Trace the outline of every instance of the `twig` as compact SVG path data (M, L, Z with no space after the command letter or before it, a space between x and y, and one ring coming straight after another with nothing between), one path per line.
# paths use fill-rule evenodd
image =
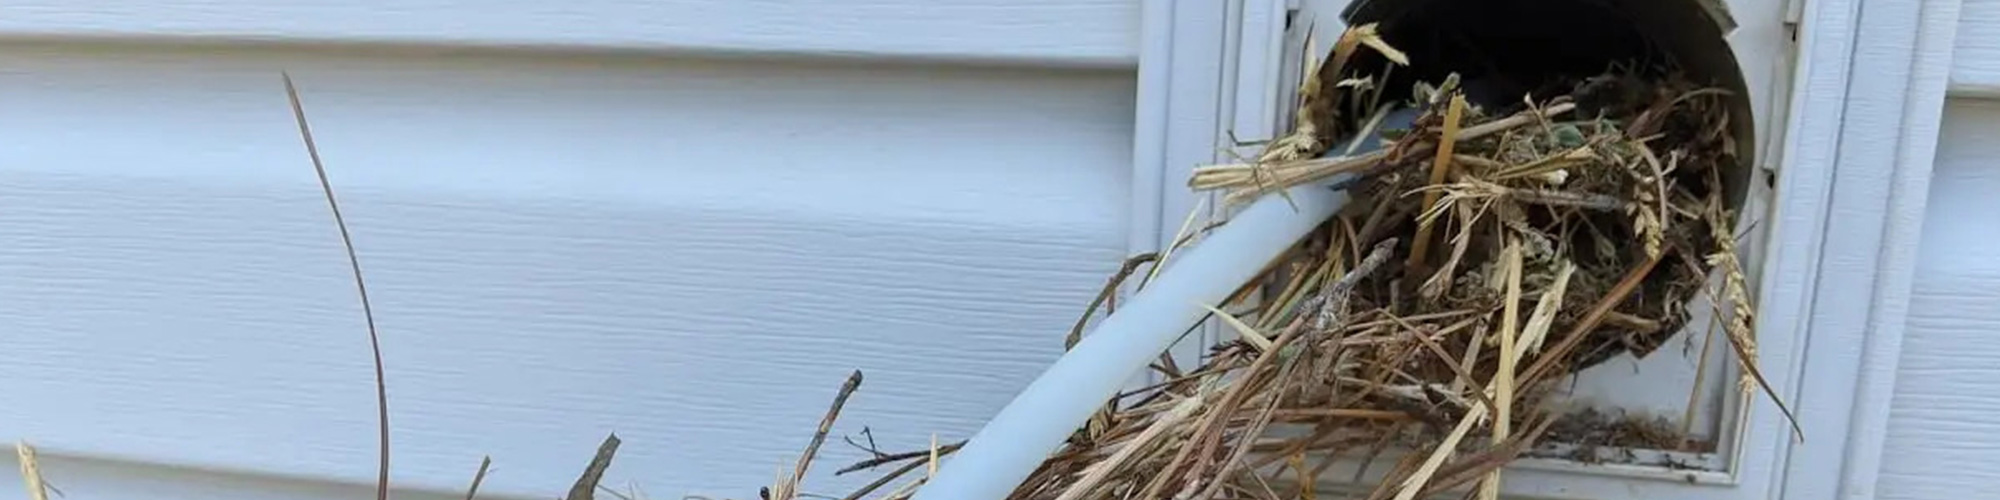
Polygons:
M879 458L885 455L875 443L874 437L870 428L865 425L860 435L865 436L868 441L868 445L863 445L855 441L852 436L843 436L843 441L856 448L869 453L873 456Z
M1256 441L1254 437L1263 434L1273 419L1275 413L1283 399L1279 395L1285 394L1297 378L1292 375L1297 366L1296 357L1280 369L1275 382L1276 387L1265 408L1261 410L1252 423L1250 428L1245 431L1234 450L1222 462L1220 471L1208 474L1211 481L1209 488L1196 498L1212 498L1226 480L1242 469L1244 457Z
M1468 166L1473 167L1479 171L1483 177L1498 179L1498 175L1489 172L1496 171L1506 168L1506 164L1502 162L1482 157L1465 154L1455 153L1452 157L1454 162Z
M614 455L621 442L619 438L614 433L608 435L581 475L570 490L566 500L594 500L594 493L605 471L610 465Z
M1690 446L1692 430L1708 368L1711 349L1715 341L1721 316L1719 312L1712 314L1704 338L1696 366L1695 376L1691 386L1680 427L1681 438L1677 448L1684 451Z
M1423 455L1413 454L1406 454L1378 481L1376 487L1366 498L1370 500L1379 500L1386 499L1392 492L1396 491L1397 486L1417 472L1422 464Z
M859 369L851 373L842 386L818 427L814 436L800 457L789 480L777 485L777 490L773 496L778 500L790 500L796 496L798 484L803 480L818 450L824 442L840 412L851 395L856 392L863 379L863 374Z
M1443 128L1438 143L1428 185L1439 185L1444 183L1450 169L1452 152L1457 142L1464 110L1467 104L1463 94L1454 94L1446 111ZM1420 223L1414 238L1406 267L1414 275L1421 275L1426 269L1425 262L1433 225L1427 222ZM1425 194L1419 213L1428 213L1438 202L1440 192L1432 191Z
M1510 440L1506 444L1464 458L1440 469L1439 478L1432 481L1418 496L1428 497L1449 489L1457 487L1480 477L1482 471L1502 467L1533 445L1559 418L1553 415L1543 419L1530 430L1522 435Z
M1262 308L1257 325L1261 329L1269 329L1285 319L1281 317L1280 311L1291 311L1291 303L1299 298L1311 283L1318 283L1327 270L1326 261L1319 264L1295 271L1290 279L1273 301Z
M1289 420L1313 418L1339 418L1363 420L1376 420L1403 421L1413 419L1410 415L1403 411L1353 408L1300 408L1276 410L1276 418Z
M1287 464L1295 477L1299 492L1297 496L1300 500L1316 500L1316 489L1317 478L1312 477L1305 465L1305 454L1301 452L1293 452L1287 458Z
M1663 327L1660 321L1617 311L1611 311L1605 318L1604 323L1611 326L1631 330L1638 333L1653 333L1658 331Z
M48 500L48 489L40 472L38 460L34 448L25 442L16 442L16 448L21 476L31 500Z
M1121 284L1143 264L1159 260L1159 254L1155 252L1147 252L1126 259L1117 272L1109 279L1100 292L1086 308L1083 314L1075 323L1065 339L1065 349L1073 347L1081 338L1083 330L1096 310L1104 304L1111 297L1116 294L1117 287Z
M916 478L900 487L885 497L885 500L907 500L915 491L929 480L929 476Z
M489 469L491 462L490 456L482 457L482 461L469 487L465 496L466 500L474 500L477 492L481 484Z
M1291 439L1289 443L1273 452L1269 446L1259 446L1256 451L1267 451L1265 455L1249 463L1249 468L1253 470L1262 469L1271 464L1301 454L1330 437L1339 428L1331 424L1336 417L1310 416L1309 418L1320 419L1323 424L1315 426L1314 433L1303 437ZM1273 415L1274 420L1286 420L1285 410L1280 410ZM1283 470L1275 471L1270 478L1275 479L1282 476ZM1393 422L1400 420L1387 420Z
M1467 127L1461 131L1459 142L1481 138L1505 130L1509 130L1536 123L1542 119L1558 116L1572 111L1576 107L1574 103L1566 102L1545 107L1538 111L1528 111L1514 114L1508 117Z
M1392 105L1382 105L1372 108L1375 110L1359 131L1354 134L1347 147L1343 150L1342 154L1352 156L1367 141L1374 138L1379 128L1390 112L1394 109Z
M1260 350L1267 350L1271 348L1271 341L1254 327L1233 315L1216 307L1205 304L1197 304L1209 310L1211 314L1231 328L1247 343Z
M938 471L938 467L940 454L939 450L937 433L932 433L928 456L929 460L926 478L927 482L931 478L935 477Z
M1500 335L1499 365L1494 382L1497 404L1491 432L1493 445L1502 446L1511 432L1512 402L1515 396L1515 377L1516 363L1519 353L1516 349L1519 321L1519 303L1521 298L1522 262L1522 249L1519 240L1510 242L1503 252L1503 262L1507 284ZM1500 470L1496 468L1482 485L1479 496L1483 500L1499 500L1501 476Z
M390 440L385 371L378 331L352 237L341 212L327 173L313 137L296 86L288 73L281 73L292 109L302 138L326 198L335 223L338 228L353 274L355 284L368 330L373 359L377 394L379 445L377 500L388 500L390 461Z
M1323 288L1311 299L1300 304L1302 308L1316 308L1313 326L1316 331L1325 332L1339 327L1341 310L1346 306L1345 300L1362 278L1371 275L1387 261L1398 240L1392 237L1377 243L1368 256L1334 283Z
M1206 449L1218 441L1228 420L1220 416L1234 411L1250 394L1249 388L1255 385L1259 374L1279 357L1279 353L1305 330L1305 317L1301 315L1281 333L1268 349L1262 351L1243 371L1251 376L1231 386L1218 405L1211 409L1210 415L1200 425L1196 440L1206 444L1198 446L1192 443L1184 446L1158 477L1147 487L1142 497L1151 498L1159 494L1164 487L1177 476L1176 469L1192 457L1197 449ZM1336 303L1344 300L1345 290L1351 290L1360 279L1372 273L1386 261L1389 251L1394 248L1395 240L1391 239L1378 244L1370 256L1333 284L1323 289L1317 298L1321 313L1314 319L1324 327L1314 329L1317 333L1339 328L1337 313L1327 313L1326 308L1339 309Z
M1084 475L1058 496L1056 500L1076 500L1084 498L1095 490L1100 483L1119 470L1133 458L1151 445L1166 432L1172 429L1198 409L1202 400L1197 397L1182 400L1110 457L1091 466Z
M1267 167L1280 171L1283 176L1300 177L1304 179L1289 179L1291 184L1323 178L1336 173L1372 167L1386 159L1389 153L1382 149L1357 155L1306 159L1283 162ZM1576 109L1573 103L1561 103L1533 111L1526 111L1503 118L1462 128L1455 142L1464 142L1484 138L1496 133L1533 124L1542 118L1558 116ZM1199 190L1251 183L1252 171L1260 166L1252 164L1227 164L1198 167L1193 170L1195 177L1189 185ZM1407 155L1431 154L1431 144L1410 145Z
M1230 386L1220 400L1196 426L1195 432L1189 443L1182 445L1180 450L1145 489L1140 498L1158 498L1169 483L1178 477L1179 469L1197 454L1197 450L1203 449L1220 438L1228 422L1223 416L1233 412L1250 394L1249 388L1259 381L1262 370L1280 357L1279 353L1305 330L1305 318L1301 317L1296 319L1283 330L1270 349L1264 350L1243 370L1249 375Z
M1449 287L1472 241L1472 232L1485 209L1475 210L1467 204L1454 203L1453 207L1457 213L1456 220L1460 229L1459 234L1455 237L1451 237L1450 226L1447 226L1445 238L1452 243L1452 248L1445 261L1430 277L1419 286L1419 297L1428 302L1436 302Z
M1495 186L1498 195L1518 202L1559 207L1574 207L1602 211L1618 211L1627 209L1632 203L1619 197L1605 194L1536 189L1522 189Z
M1116 394L1112 399L1116 401L1164 387L1227 371L1228 367L1209 367L1193 372Z
M926 467L930 461L926 450L926 459L910 462L866 485L852 493L842 498L842 500L857 500L892 482L903 475L922 467ZM946 447L939 450L938 456L942 457L956 451L958 447Z
M931 455L932 449L890 454L878 454L873 458L857 462L835 472L836 476L873 468L883 465L910 459L925 458ZM938 454L948 453L961 447L967 442L963 440L938 447Z
M1476 309L1462 309L1464 310L1448 311L1415 315L1403 317L1392 317L1388 319L1373 320L1349 325L1349 331L1356 332L1370 328L1403 323L1413 321L1425 321L1457 317L1491 312L1486 310Z
M1568 356L1602 321L1608 312L1628 297L1651 272L1665 254L1657 254L1643 261L1633 268L1570 330L1562 340L1538 357L1536 362L1518 379L1523 386L1533 386L1552 371L1558 363L1564 362Z
M1397 421L1389 430L1381 434L1360 461L1350 482L1355 483L1361 483L1370 467L1394 442L1395 438L1403 433L1406 423ZM1330 457L1319 466L1316 474L1332 464L1334 460Z
M1192 241L1187 239L1192 233L1194 223L1206 207L1208 197L1197 198L1195 205L1190 210L1169 246L1161 252L1158 263L1150 268L1146 276L1141 279L1139 287L1142 288L1149 284L1163 269L1177 250L1182 247L1183 242Z
M1379 150L1357 156L1342 158L1350 160L1344 164L1333 164L1339 168L1329 167L1323 176L1315 176L1314 179L1338 173L1352 171L1364 167L1368 168L1351 177L1330 183L1328 188L1335 191L1344 191L1367 179L1371 179L1401 166L1400 163L1388 161L1388 152Z
M1544 157L1518 165L1508 166L1493 160L1461 155L1455 156L1455 160L1461 162L1486 164L1488 168L1498 170L1480 176L1489 180L1498 181L1541 174L1596 157L1592 149L1595 144L1587 144L1569 150Z
M1565 295L1576 268L1574 264L1565 260L1558 270L1554 281L1543 293L1517 339L1515 355L1517 361L1528 354L1539 350L1564 302Z
M1422 331L1417 330L1415 326L1406 323L1402 325L1420 344L1438 357L1438 361L1453 373L1456 381L1477 387L1478 383L1469 370L1470 367L1453 362L1451 354ZM1494 399L1489 397L1481 391L1469 391L1476 401L1497 414L1500 408ZM1454 382L1454 392L1462 390L1463 386Z
M1485 406L1475 406L1467 412L1457 425L1438 443L1425 461L1410 475L1398 483L1398 492L1394 499L1399 500L1413 500L1443 464L1456 450L1459 444L1476 424L1488 415Z
M1225 197L1225 204L1234 204L1271 191L1327 178L1341 173L1358 172L1356 176L1330 184L1330 189L1343 190L1355 184L1407 165L1395 159L1403 156L1431 154L1435 145L1428 143L1400 145L1402 156L1392 157L1390 150L1377 150L1354 156L1302 159L1273 164L1234 164L1197 167L1189 181L1189 186L1198 190L1225 188L1237 189ZM1455 142L1464 142L1535 123L1541 119L1567 113L1575 109L1574 103L1561 103L1534 111L1525 111L1505 118L1467 127L1460 131ZM1267 169L1276 181L1259 181L1256 176Z

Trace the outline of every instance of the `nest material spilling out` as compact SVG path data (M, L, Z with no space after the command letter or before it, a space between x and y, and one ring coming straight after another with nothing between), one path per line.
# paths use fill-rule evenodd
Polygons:
M1189 184L1238 203L1349 173L1347 208L1267 267L1266 273L1213 310L1235 337L1212 347L1203 365L1183 370L1162 358L1163 382L1121 395L1080 429L1013 493L1011 499L1184 498L1314 498L1311 486L1337 460L1373 462L1388 449L1407 450L1366 498L1406 500L1479 483L1475 495L1495 498L1502 467L1550 436L1591 434L1568 423L1548 399L1563 377L1621 353L1647 354L1688 323L1690 299L1704 290L1728 311L1717 314L1747 390L1760 386L1747 285L1735 252L1735 229L1721 170L1738 164L1723 97L1727 94L1662 70L1624 68L1569 83L1552 96L1530 96L1504 114L1470 105L1455 78L1418 86L1407 105L1419 113L1405 130L1382 126L1389 109L1374 77L1347 78L1342 66L1359 51L1372 50L1397 63L1403 58L1364 25L1347 31L1326 63L1308 73L1293 134L1275 140L1251 163L1200 168ZM848 469L897 468L848 498L905 498L923 481L922 470L957 448L947 445L913 453L883 454ZM1339 132L1387 143L1368 153L1338 139ZM772 498L794 498L800 473L781 479ZM1643 433L1648 443L1678 439L1655 426ZM1129 261L1114 284L1153 259L1151 255Z

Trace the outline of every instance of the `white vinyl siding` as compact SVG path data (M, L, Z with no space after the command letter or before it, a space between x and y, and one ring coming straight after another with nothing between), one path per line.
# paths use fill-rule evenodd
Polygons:
M1884 500L1943 500L2000 485L2000 421L1993 417L2000 409L2000 359L2000 314L2000 219L1993 218L2000 206L2000 142L2000 101L1953 100L1948 102L1927 211L1919 260L1884 454L1882 475L1876 494Z
M1993 417L2000 409L2000 354L2000 240L2000 196L2000 104L2000 75L2000 0L1962 0L1949 86L1955 99L1946 101L1914 282L1876 496L1885 500L1932 500L1964 497L1968 492L1989 491L2000 484L2000 422Z
M223 479L183 468L220 470L285 492L242 497L310 498L329 484L373 484L376 422L367 340L344 255L286 103L278 72L294 74L355 238L381 325L393 424L395 485L437 493L462 488L484 454L496 461L485 492L541 498L564 490L608 431L625 439L607 484L637 480L655 496L753 497L780 461L796 457L846 373L861 368L869 377L843 416L844 431L870 426L884 447L915 448L936 431L948 439L965 437L1060 352L1063 332L1128 249L1134 80L1130 69L987 67L894 61L447 53L364 47L326 50L19 43L0 54L0 128L0 318L7 318L5 438L36 442L50 458L81 457L103 470L136 471L198 485ZM53 465L44 472L75 499L117 487ZM822 459L834 464L864 456L836 439ZM813 483L831 490L857 478Z
M1025 64L1129 68L1136 64L1140 1L1128 0L575 0L561 2L433 0L104 0L82 4L61 0L19 0L0 5L0 39L88 39L158 42L361 44L433 47L488 47L509 49L781 54L920 59L935 62L1005 62Z

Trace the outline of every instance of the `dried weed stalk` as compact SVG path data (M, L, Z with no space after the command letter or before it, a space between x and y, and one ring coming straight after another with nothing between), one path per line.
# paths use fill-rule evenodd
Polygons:
M379 333L353 238L343 215L308 121L296 86L289 73L283 73L282 78L301 138L327 202L335 225L338 229L349 264L368 333L374 371L377 402L378 432L378 475L376 487L376 500L388 500L390 469L390 429L385 370Z

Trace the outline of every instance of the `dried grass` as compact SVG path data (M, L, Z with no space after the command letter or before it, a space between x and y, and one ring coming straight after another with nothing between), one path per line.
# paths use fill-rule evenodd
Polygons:
M338 230L350 268L367 331L372 357L376 393L378 462L378 475L376 485L376 500L388 500L390 487L391 440L386 378L379 331L353 237L343 215L313 134L297 88L289 73L281 73L284 85L300 136L329 207L334 224Z
M1735 249L1719 169L1735 166L1722 94L1669 74L1609 74L1622 82L1648 82L1622 106L1627 115L1574 116L1591 81L1576 82L1575 93L1528 100L1521 112L1494 117L1467 102L1454 79L1419 88L1413 104L1421 112L1409 130L1380 130L1387 107L1377 106L1382 81L1341 71L1359 49L1397 54L1366 25L1344 34L1327 63L1309 68L1294 132L1271 142L1255 162L1197 168L1189 186L1219 193L1227 206L1346 173L1351 202L1338 218L1298 244L1253 285L1268 291L1207 307L1236 336L1210 349L1205 365L1121 397L1059 449L1008 498L1018 500L1108 498L1317 498L1312 486L1336 457L1372 461L1392 447L1410 450L1367 498L1408 500L1480 482L1478 498L1497 499L1503 466L1531 448L1563 417L1544 403L1563 376L1627 351L1643 355L1687 324L1686 302L1707 283L1703 266L1722 270L1721 298L1731 310L1723 329L1739 356L1744 388L1758 384L1751 306ZM1388 146L1356 154L1361 136L1334 150L1343 129L1379 135ZM1306 487L1280 492L1270 485L1287 474ZM917 469L913 462L850 499ZM1123 267L1106 290L1133 272L1144 256ZM1373 110L1369 117L1341 117L1340 109ZM1309 466L1308 454L1326 455L1319 465ZM902 499L912 487L879 498Z
M48 500L48 493L50 489L46 484L41 473L38 457L34 448L25 442L17 442L16 447L20 471L24 486L27 490L30 500Z

